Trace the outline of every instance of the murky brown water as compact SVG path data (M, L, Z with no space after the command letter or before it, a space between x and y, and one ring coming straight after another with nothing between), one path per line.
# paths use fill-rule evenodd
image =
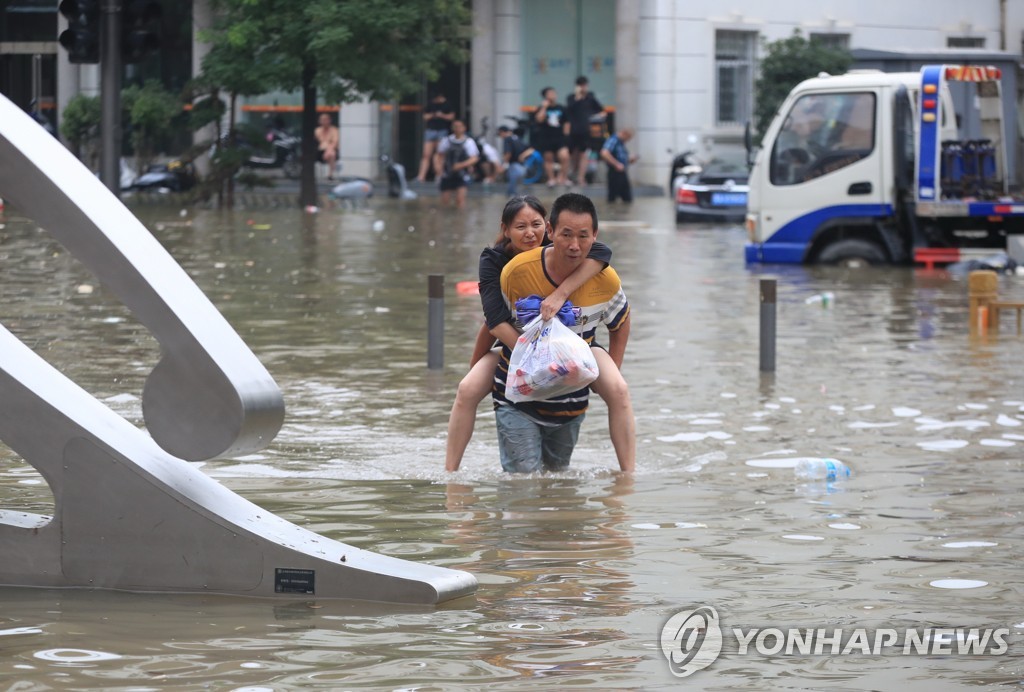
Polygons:
M1000 337L971 341L966 334L966 285L942 273L897 269L850 273L841 270L744 266L739 228L676 227L668 199L642 199L630 209L603 209L602 229L635 310L625 371L632 387L640 440L639 471L633 479L617 479L601 401L595 400L568 474L517 479L500 474L490 406L484 403L462 471L450 476L442 472L446 416L480 319L478 299L455 294L455 282L475 279L478 251L495 236L502 198L472 198L465 213L435 209L435 200L373 200L368 210L328 210L313 218L282 210L187 215L170 208L141 208L138 213L254 349L283 388L288 408L285 428L267 451L202 467L247 498L319 533L385 554L469 570L481 581L477 596L429 610L354 603L0 589L0 681L6 689L398 689L671 688L687 682L704 689L941 689L1019 683L1024 677L1019 633L1024 627L1020 493L1024 444L1024 340L1006 323ZM59 246L9 209L0 236L2 322L110 407L139 423L141 383L156 359L155 341ZM730 636L718 661L684 681L672 676L658 639L669 616L704 605L715 607L725 628L1004 627L1011 631L1004 656L741 654ZM4 448L0 461L0 508L46 512L53 499L37 474ZM779 279L777 367L775 376L758 375L759 279ZM426 370L427 275L446 275L445 368ZM851 480L831 487L800 484L790 468L797 457L836 456L854 469ZM1001 297L1024 299L1024 279L1001 279ZM830 308L804 302L823 290L836 295Z

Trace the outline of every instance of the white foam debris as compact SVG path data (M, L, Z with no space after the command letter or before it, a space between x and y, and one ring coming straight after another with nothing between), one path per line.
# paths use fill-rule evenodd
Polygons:
M979 444L983 446L996 447L1011 447L1016 446L1015 442L1008 440L987 438L980 440Z
M935 440L916 443L920 448L931 451L948 451L962 448L968 445L967 440L945 439L943 440Z

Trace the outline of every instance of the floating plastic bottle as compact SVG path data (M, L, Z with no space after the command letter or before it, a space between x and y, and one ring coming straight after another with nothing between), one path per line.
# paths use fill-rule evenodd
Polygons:
M840 460L829 458L806 458L798 461L794 468L794 472L797 478L804 480L823 480L831 482L847 479L851 474L849 467Z
M834 301L834 294L829 291L828 291L808 297L805 301L805 304L815 304L819 303L825 308L829 307Z

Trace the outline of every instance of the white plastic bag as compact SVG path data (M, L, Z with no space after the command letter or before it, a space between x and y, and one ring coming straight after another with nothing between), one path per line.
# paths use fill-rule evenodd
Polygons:
M598 366L589 346L582 338L556 319L545 321L538 317L526 325L512 352L506 382L505 397L512 402L543 400L567 394L586 387L599 376Z

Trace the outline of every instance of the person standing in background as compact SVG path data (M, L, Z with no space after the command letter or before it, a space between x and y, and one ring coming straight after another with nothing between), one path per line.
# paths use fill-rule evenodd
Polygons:
M456 207L462 209L465 205L468 185L471 179L473 166L479 161L480 152L475 141L468 136L465 124L460 119L452 121L452 133L440 140L435 157L434 166L439 179L440 201L442 205L448 205L453 190L456 194Z
M541 90L542 102L534 113L536 141L532 143L537 150L541 152L544 158L544 166L548 187L553 187L557 184L568 185L569 152L565 142L565 108L557 101L557 91L552 87L546 87ZM559 171L556 177L554 166L556 160L559 164Z
M568 97L565 111L567 120L565 127L575 183L582 186L586 175L587 155L591 137L591 123L602 121L606 116L603 106L589 90L589 79L581 75L576 79L574 93Z
M635 155L630 155L626 145L632 139L633 131L629 128L623 128L607 139L601 149L600 156L608 165L607 185L608 195L608 202L614 202L619 197L623 202L630 203L633 199L628 171L629 166L639 158Z
M318 144L317 162L326 164L328 168L328 180L333 182L338 157L340 136L339 129L333 123L328 113L321 113L314 134Z
M423 117L425 121L425 128L423 148L419 171L416 180L420 182L425 182L431 167L432 160L440 141L450 133L452 123L455 119L455 111L448 103L446 97L443 93L437 93L432 98L430 102L424 109ZM435 171L435 174L440 175L440 171Z

